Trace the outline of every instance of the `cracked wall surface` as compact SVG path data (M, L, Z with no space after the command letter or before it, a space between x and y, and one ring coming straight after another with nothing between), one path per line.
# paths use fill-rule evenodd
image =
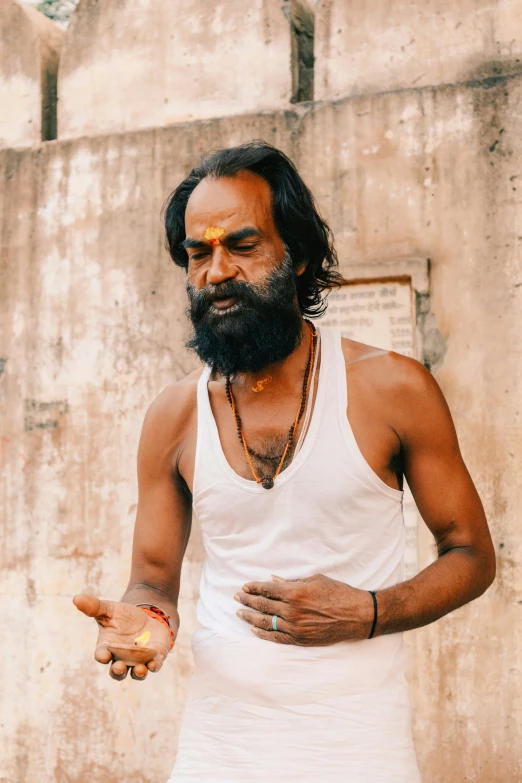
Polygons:
M77 137L85 134L117 132L225 115L282 107L290 102L292 95L291 59L291 28L284 14L282 0L221 0L212 4L205 0L185 0L182 6L156 0L122 0L116 3L102 3L95 0L81 0L71 20L60 65L58 126L60 137Z
M522 1L518 0L397 0L391 2L371 2L367 0L318 0L316 4L316 64L315 99L336 99L344 96L461 82L497 75L522 72Z
M52 138L52 104L59 44L54 25L10 0L0 4L4 48L0 57L0 147L0 172L0 627L4 674L0 697L0 783L163 783L172 767L189 674L202 546L197 525L193 531L182 575L180 639L163 672L145 683L112 681L92 657L96 629L72 607L71 597L82 590L117 599L127 583L137 494L134 468L139 431L147 405L165 386L197 366L183 346L186 332L184 278L164 251L160 212L166 197L206 150L262 137L293 157L334 231L343 272L352 278L410 274L417 294L417 325L423 355L448 399L466 459L490 518L498 560L498 579L485 596L431 626L408 634L415 742L424 783L513 783L522 779L522 687L520 683L522 574L519 510L521 503L522 272L519 246L522 240L522 0L437 0L370 4L343 0L257 0L247 7L236 0L191 0L180 23L168 0L81 1L67 34L60 69L60 140L40 145L40 138ZM430 534L419 529L419 564L424 567L436 556Z
M71 596L82 589L117 599L127 583L136 498L135 459L139 431L146 406L163 387L196 366L184 349L184 274L166 258L159 215L163 200L204 150L262 136L291 154L333 227L343 269L380 269L387 259L430 258L430 318L446 344L436 372L454 415L462 448L490 518L499 560L499 578L486 596L425 629L408 634L416 745L425 783L503 783L520 779L520 629L515 622L521 597L520 532L522 426L520 421L522 296L519 244L521 240L522 81L519 77L473 86L416 90L314 105L296 110L224 118L138 132L55 142L30 149L0 151L2 236L0 311L2 371L0 375L1 431L0 561L1 625L11 631L1 642L9 677L4 680L0 705L0 781L12 783L26 780L100 783L165 780L173 763L191 659L189 644L202 552L196 529L183 571L180 641L164 672L144 683L114 683L92 658L96 629L72 607ZM421 534L420 565L434 557L430 535Z
M64 32L41 14L12 0L1 0L0 7L0 90L0 147L26 146L56 137L56 104L58 63Z

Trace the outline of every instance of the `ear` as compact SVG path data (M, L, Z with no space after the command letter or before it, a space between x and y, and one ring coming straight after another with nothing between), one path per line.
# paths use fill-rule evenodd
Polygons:
M308 261L302 261L296 268L296 276L301 276L305 271L307 267L308 263Z

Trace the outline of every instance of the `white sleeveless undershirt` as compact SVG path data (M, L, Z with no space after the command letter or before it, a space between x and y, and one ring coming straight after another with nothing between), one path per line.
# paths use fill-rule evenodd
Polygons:
M374 473L360 452L347 417L347 381L339 332L323 328L318 387L309 427L300 451L269 490L235 473L225 458L208 396L209 367L204 370L197 387L198 429L192 506L201 524L206 557L203 568L197 614L200 625L193 638L195 668L179 740L178 757L171 780L180 783L246 783L276 781L291 783L416 783L420 782L411 737L409 699L404 673L404 653L401 633L323 647L280 645L255 638L248 624L238 618L234 595L248 580L270 581L272 573L292 580L320 573L358 588L378 590L401 582L405 539L401 492L389 487Z

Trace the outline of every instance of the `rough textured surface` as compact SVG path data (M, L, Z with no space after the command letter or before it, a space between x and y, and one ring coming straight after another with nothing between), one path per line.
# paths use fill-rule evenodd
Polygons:
M519 666L522 638L516 622L522 599L520 511L522 450L521 397L522 272L520 268L522 133L522 79L514 78L468 87L409 91L287 111L199 122L151 131L49 144L32 150L1 152L0 376L2 483L0 501L0 593L10 599L1 603L2 659L9 674L2 687L0 751L2 783L109 783L162 783L171 769L191 658L187 640L192 629L201 548L196 530L183 574L182 637L164 672L144 683L114 683L92 659L95 628L72 607L71 596L82 589L118 598L127 580L136 495L135 456L139 428L148 402L169 382L195 366L182 347L184 298L183 279L163 251L159 213L162 201L203 150L261 136L285 149L295 160L333 226L344 268L381 269L388 259L431 258L431 315L447 347L438 376L454 414L464 454L486 505L499 557L499 578L485 597L426 629L409 634L416 742L424 783L504 783L521 779L522 691ZM434 557L429 534L422 534L420 565Z
M34 9L22 6L14 0L0 0L0 39L2 43L0 50L0 147L26 146L56 137L56 84L59 52L64 34L58 27Z
M124 131L205 117L220 116L283 106L289 103L292 96L291 59L291 30L280 0L220 0L213 4L203 0L186 0L182 6L163 0L122 0L110 3L82 0L71 19L60 67L59 82L59 137L64 138L86 134Z
M314 99L314 54L315 14L314 7L306 0L289 0L285 7L286 14L291 26L292 36L291 68L292 78L292 103L298 103Z
M393 0L318 0L316 11L316 57L315 96L316 100L394 89L467 81L488 76L522 71L522 0Z

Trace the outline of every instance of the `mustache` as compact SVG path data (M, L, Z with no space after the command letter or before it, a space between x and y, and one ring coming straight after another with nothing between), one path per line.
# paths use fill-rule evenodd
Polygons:
M196 289L190 282L187 286L187 289L192 307L198 312L205 311L211 306L216 299L224 299L233 298L247 305L256 303L264 292L265 287L258 286L244 281L228 280L218 284L209 284L202 289Z
M272 304L271 300L278 291L280 295L292 296L296 293L294 272L292 260L289 253L285 252L282 262L277 268L273 270L260 283L255 283L233 279L226 280L218 284L208 284L202 289L196 289L191 282L187 282L187 291L189 299L189 316L194 321L206 316L216 299L235 298L242 304L245 309L252 308L257 310L261 307Z

